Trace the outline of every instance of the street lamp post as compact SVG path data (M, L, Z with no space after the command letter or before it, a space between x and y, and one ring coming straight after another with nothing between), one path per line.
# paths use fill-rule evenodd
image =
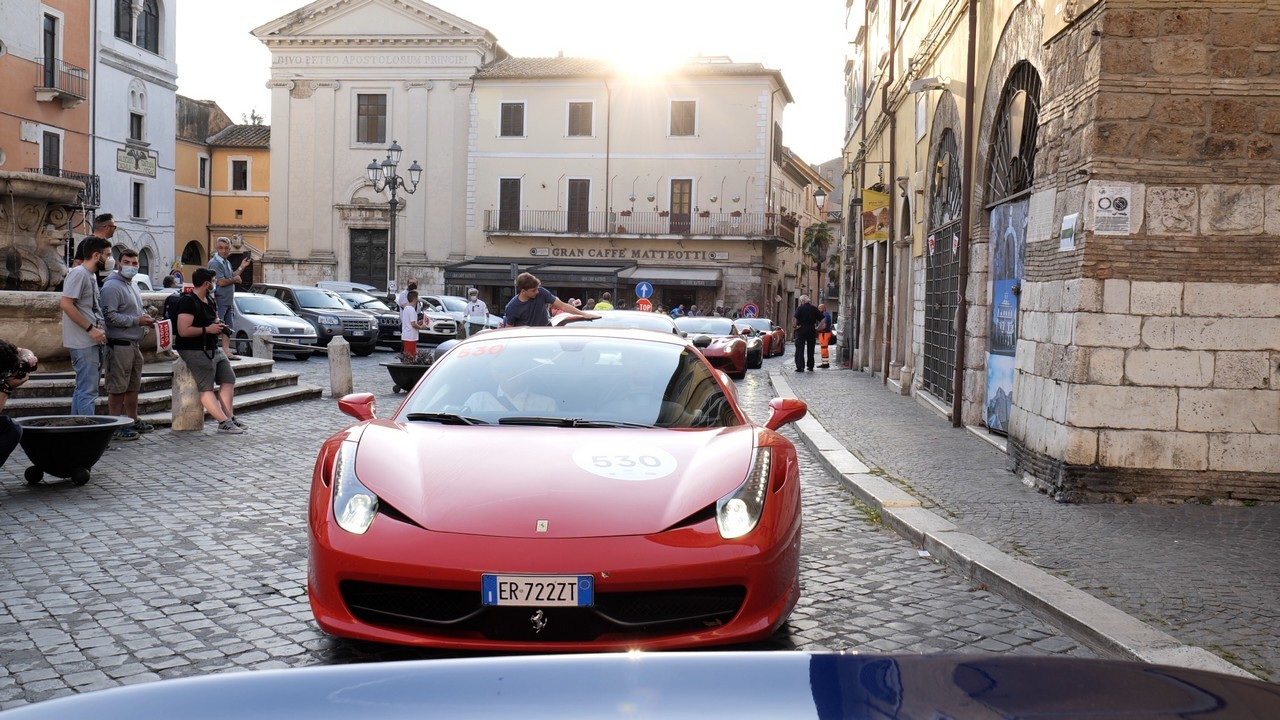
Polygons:
M392 292L396 275L396 263L395 259L397 214L398 203L397 194L401 189L408 194L414 194L420 181L423 170L415 159L408 171L409 177L406 183L404 176L398 174L397 169L403 150L394 139L385 158L380 164L375 158L366 168L368 181L373 185L376 192L390 191L389 210L389 225L387 245L387 291Z
M825 303L825 296L827 285L823 270L823 262L824 258L818 257L815 262L817 271L816 286L819 304ZM827 197L827 193L822 187L818 187L813 196L818 213L820 222L826 223L826 219L822 212ZM827 248L823 247L821 252L825 254Z

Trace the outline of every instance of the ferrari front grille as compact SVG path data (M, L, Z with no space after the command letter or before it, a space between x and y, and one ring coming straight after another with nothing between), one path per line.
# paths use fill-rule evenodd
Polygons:
M352 581L345 581L339 586L348 609L359 619L370 624L412 630L416 627L433 634L466 637L482 637L497 641L558 642L583 642L602 637L647 637L685 633L726 624L739 612L746 595L746 587L738 586L631 592L596 592L594 608L541 608L549 621L542 630L535 630L528 617L540 608L482 606L479 591L459 591Z

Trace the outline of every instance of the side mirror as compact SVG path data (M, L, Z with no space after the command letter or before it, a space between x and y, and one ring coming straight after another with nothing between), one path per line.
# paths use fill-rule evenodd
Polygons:
M776 430L784 425L797 421L807 415L807 404L797 399L791 398L774 398L769 403L770 412L764 426L772 430Z
M372 393L356 393L341 397L338 402L340 411L359 420L363 421L375 419L376 411L376 399Z

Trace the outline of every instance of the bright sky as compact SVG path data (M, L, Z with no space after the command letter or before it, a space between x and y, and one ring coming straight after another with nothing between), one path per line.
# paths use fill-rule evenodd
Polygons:
M440 0L428 3L489 30L508 53L517 56L553 56L562 51L567 56L605 57L623 61L722 54L737 62L758 62L781 71L795 101L784 111L784 142L809 163L820 163L839 156L844 122L843 67L845 59L844 0L647 0L641 3L618 0ZM194 99L213 100L237 123L253 109L270 123L270 96L265 86L270 74L270 52L250 33L254 28L309 4L304 0L178 0L177 21L178 92Z

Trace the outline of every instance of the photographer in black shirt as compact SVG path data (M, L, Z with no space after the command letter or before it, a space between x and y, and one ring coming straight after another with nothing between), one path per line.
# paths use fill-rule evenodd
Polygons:
M37 358L31 351L24 348L18 348L8 341L0 340L0 406L2 412L12 391L26 382L30 372L35 370L38 364ZM6 415L0 415L0 466L4 463L19 443L21 435L21 427L11 418Z
M174 345L181 359L188 367L196 381L202 406L218 423L217 432L225 434L241 434L247 425L235 418L233 408L235 373L221 346L220 337L224 334L230 334L230 328L220 321L211 298L215 274L207 268L199 268L193 274L193 291L183 295L178 304ZM214 392L215 383L218 389Z

